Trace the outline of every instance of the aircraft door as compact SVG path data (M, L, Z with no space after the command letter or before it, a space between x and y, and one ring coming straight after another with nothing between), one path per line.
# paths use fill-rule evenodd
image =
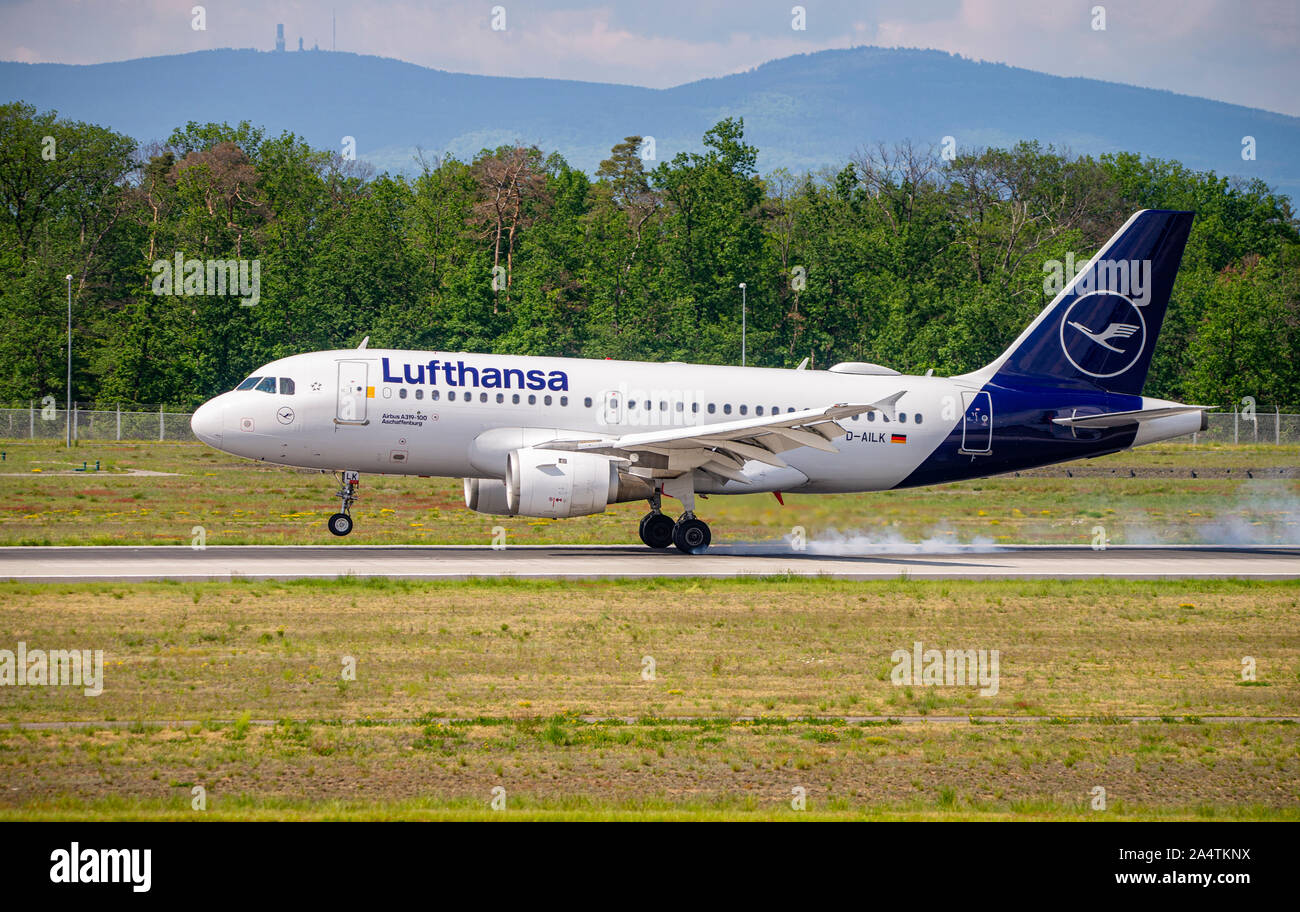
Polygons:
M600 404L600 411L598 417L601 424L608 426L616 426L622 423L624 404L624 397L618 390L608 390L601 393Z
M368 362L346 360L338 362L337 405L335 424L364 425L368 424L367 413L368 399L373 396L373 387L368 386Z
M964 411L961 452L965 454L984 455L991 453L992 425L991 395L986 391L973 392L966 390L963 394Z

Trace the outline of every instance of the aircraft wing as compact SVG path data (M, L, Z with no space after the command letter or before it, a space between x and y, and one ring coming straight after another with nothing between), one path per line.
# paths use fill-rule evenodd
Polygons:
M1053 419L1053 423L1069 427L1094 428L1107 428L1138 423L1164 417L1214 409L1214 406L1185 405L1174 406L1060 418Z
M673 427L615 436L554 440L536 444L537 448L592 452L625 459L634 465L633 472L646 477L671 478L699 468L721 478L745 482L750 481L740 470L747 461L753 460L777 467L787 466L780 453L805 446L833 453L838 450L829 442L845 432L839 421L866 412L879 411L893 419L897 400L906 392L900 391L874 404L844 404L711 424Z

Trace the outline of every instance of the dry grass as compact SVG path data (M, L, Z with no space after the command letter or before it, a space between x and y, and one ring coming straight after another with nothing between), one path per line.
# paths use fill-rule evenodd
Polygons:
M0 585L0 647L104 649L104 694L91 698L75 687L0 687L0 717L17 724L51 720L119 720L118 727L0 731L0 818L186 818L193 786L208 790L210 816L254 819L361 818L472 819L495 816L487 807L495 786L507 789L509 814L524 819L766 819L790 817L791 789L805 788L810 816L832 819L1070 819L1091 817L1092 788L1106 788L1109 814L1121 818L1300 817L1300 726L1264 720L1296 713L1300 694L1300 582L1166 581L853 582L830 580L503 582L344 581ZM891 653L918 640L929 647L999 650L1000 686L996 696L979 696L975 687L899 687L890 682ZM1247 655L1257 662L1258 681L1243 683L1240 664ZM939 716L1011 718L1006 722L924 721ZM342 679L343 657L356 659L356 681ZM1205 723L1200 716L1253 716L1244 722ZM654 680L641 676L647 655L655 660ZM1126 724L1125 715L1151 715L1160 720ZM861 716L896 717L894 722L866 723Z
M271 726L0 733L0 774L11 787L0 799L0 818L164 818L301 819L324 818L795 819L792 798L802 788L808 816L830 818L1094 819L1243 817L1297 819L1300 727L1274 724L1008 724L961 726L701 722L697 723L585 724L566 717L544 720L344 726L286 722ZM194 786L206 790L206 810L191 809ZM489 807L496 790L504 790L505 810L495 815ZM1096 788L1105 788L1105 809L1092 809Z
M0 625L12 650L19 639L32 647L104 649L105 693L90 699L73 687L0 688L0 716L19 719L230 719L247 710L255 718L410 718L432 711L454 716L576 713L627 716L990 714L1071 715L1288 715L1300 705L1300 582L1158 581L853 582L825 580L510 582L447 583L380 579L249 583L0 585ZM999 650L1001 684L995 696L980 696L974 687L897 687L890 682L891 654L917 641L934 648ZM1259 682L1242 687L1241 668L1244 656L1256 659ZM357 680L340 679L345 656L356 660ZM646 656L655 662L655 681L641 676Z

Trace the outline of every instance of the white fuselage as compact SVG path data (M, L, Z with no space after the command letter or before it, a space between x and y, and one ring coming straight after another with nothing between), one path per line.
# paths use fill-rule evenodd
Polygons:
M251 389L227 392L202 405L192 424L200 439L228 453L285 465L319 469L430 476L503 478L507 452L545 440L585 435L618 435L667 427L693 427L840 403L871 403L901 392L894 421L874 412L846 419L836 454L806 447L784 453L784 469L751 461L744 469L753 482L704 481L700 493L739 493L765 491L849 492L889 489L907 477L962 421L962 394L979 390L979 383L953 378L603 360L364 349L310 353L285 358L261 367L253 376L277 378L276 392ZM284 392L283 378L292 380L292 393Z

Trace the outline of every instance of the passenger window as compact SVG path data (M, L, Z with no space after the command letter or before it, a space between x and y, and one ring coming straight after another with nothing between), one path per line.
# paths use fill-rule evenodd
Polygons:
M922 413L916 413L914 417L914 423L918 425L922 423Z
M552 398L549 394L544 397L544 405L549 407L552 403Z
M684 403L680 401L675 403L675 410L679 413L684 412Z
M256 376L251 376L246 379L236 387L236 390L248 390L254 388L261 378Z
M709 403L707 407L707 412L710 414L714 414L716 411L716 405L713 403Z
M424 396L424 390L421 388L417 388L415 392L415 398L418 400L422 400Z
M723 414L731 414L732 407L730 403L724 404L723 409Z
M386 399L390 399L392 396L392 388L388 387L383 387L383 397Z
M533 394L529 394L528 399L528 405L536 405L536 396Z
M746 415L748 411L748 405L739 405L739 413L742 415Z
M644 402L644 407L646 411L652 410L652 403L649 399Z
M295 392L295 382L290 378L281 377L279 383L279 392L283 395L293 395Z
M271 393L276 393L276 377L264 377L255 387L256 390Z
M448 401L455 401L457 397L455 391L449 391L448 396Z
M628 405L629 411L637 409L637 404L636 400L629 400ZM617 407L616 403L612 403L613 407Z
M398 391L398 395L400 399L406 399L408 392L405 387L401 387Z
M496 396L496 402L499 404L504 403L504 394L499 392Z
M667 401L660 401L660 412L667 411Z
M756 407L756 415L761 417L764 413L764 409L761 405Z
M512 394L512 404L520 404L520 395L516 393L517 394Z
M562 407L568 405L568 396L560 396L560 404Z
M875 421L875 411L871 411L867 413L867 419L870 423Z
M480 402L485 404L488 400L488 394L484 392L485 393L480 393Z
M590 408L593 403L591 397L584 397L584 407Z
M430 392L430 399L436 401L440 399L440 390L435 389Z
M906 423L907 419L907 414L899 412L898 415L898 419L900 423Z
M691 409L692 413L699 413L699 402L693 402Z

